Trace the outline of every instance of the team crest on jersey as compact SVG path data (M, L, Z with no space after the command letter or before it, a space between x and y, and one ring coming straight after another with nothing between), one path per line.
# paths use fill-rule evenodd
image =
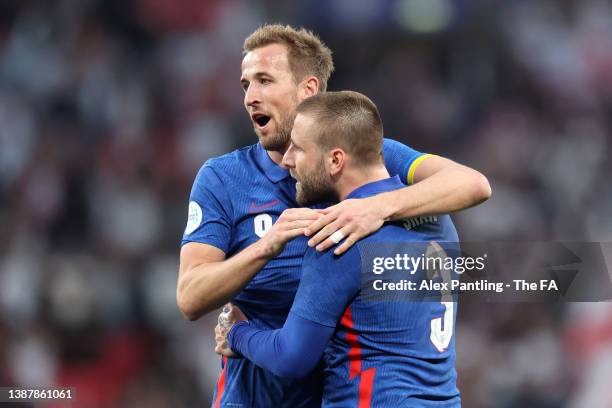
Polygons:
M185 234L190 234L196 230L199 227L202 220L202 210L199 204L194 201L189 202L188 215L188 219L187 224L185 230Z

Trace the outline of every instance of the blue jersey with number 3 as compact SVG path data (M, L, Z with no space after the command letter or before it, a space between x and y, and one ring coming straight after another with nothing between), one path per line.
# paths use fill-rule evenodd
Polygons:
M290 177L288 171L275 164L259 143L207 161L197 174L190 196L188 221L182 241L182 245L193 242L211 245L223 251L228 258L260 239L271 227L285 209L299 206L295 200L295 180ZM307 378L299 381L280 378L244 359L224 359L223 367L213 399L213 407L320 407L322 387L320 373L315 372ZM283 326L293 302L301 276L301 267L307 247L305 236L290 241L282 253L268 263L232 301L241 309L253 325L262 329L276 329ZM392 175L398 175L407 184L422 154L400 143L385 138L383 149L386 167Z
M341 256L334 256L332 251L320 252L309 250L305 256L301 282L291 312L302 318L321 325L336 329L324 353L324 389L322 406L326 408L355 407L459 407L461 403L456 383L454 340L453 330L456 317L456 298L448 291L445 299L439 290L418 290L426 272L421 266L410 273L413 264L409 259L423 259L432 240L440 244L436 253L445 259L457 256L459 249L457 233L449 215L435 217L419 217L403 223L387 223L377 232L361 240ZM362 198L403 187L400 180L396 177L364 185L351 193L348 198ZM382 286L382 282L395 284L410 280L415 284L413 293ZM391 271L374 270L374 265L387 265ZM456 279L454 272L449 270L444 280ZM397 255L402 256L398 265ZM403 254L409 257L405 263Z

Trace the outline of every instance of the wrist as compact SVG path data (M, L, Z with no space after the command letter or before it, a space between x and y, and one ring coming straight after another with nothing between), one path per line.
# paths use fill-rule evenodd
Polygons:
M255 257L258 260L263 260L267 262L272 259L276 256L273 246L266 241L264 237L253 244Z
M397 211L395 200L391 199L390 193L386 192L372 197L376 200L372 208L378 209L379 215L385 222L393 220Z
M236 334L240 329L241 327L250 325L248 321L239 321L233 325L227 335L228 344L231 350L232 351L237 354L241 354L236 344L237 341Z

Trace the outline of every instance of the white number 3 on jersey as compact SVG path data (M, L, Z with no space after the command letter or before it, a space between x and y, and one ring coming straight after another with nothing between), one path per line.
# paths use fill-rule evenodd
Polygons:
M448 349L452 338L454 327L454 303L452 300L452 295L450 290L441 290L441 302L445 309L444 317L435 318L431 320L431 331L430 340L439 352L443 352ZM447 255L443 248L437 243L432 241L428 247L426 257L441 257L445 258ZM451 271L447 269L438 271L444 282L447 282L450 287Z
M442 318L434 318L431 322L431 334L430 339L438 351L442 352L447 349L452 339L454 322L453 316L454 310L454 302L441 302L446 308L443 319L444 319L444 328L443 326Z

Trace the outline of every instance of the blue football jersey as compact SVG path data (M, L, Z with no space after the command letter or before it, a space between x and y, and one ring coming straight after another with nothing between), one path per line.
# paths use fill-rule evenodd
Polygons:
M441 242L445 249L456 256L459 250L457 233L449 215L425 217L406 223L387 223L377 232L362 240L341 256L334 256L332 251L319 253L309 249L305 255L302 278L291 312L318 324L337 328L324 353L324 378L323 407L459 407L461 403L456 383L455 357L453 328L456 320L456 297L436 291L425 290L420 292L424 297L376 293L370 289L374 279L380 276L373 273L374 257L394 258L396 254L407 254L418 258L431 241ZM398 177L364 185L351 194L349 198L365 197L403 187ZM402 273L402 277L420 284L426 271L421 270L416 274Z
M181 245L191 242L207 244L222 249L228 258L242 250L264 236L285 209L299 206L295 200L295 180L291 178L289 172L273 162L260 144L255 144L219 157L208 160L198 172L190 196L188 220ZM213 399L213 407L319 407L321 402L321 375L316 372L300 382L278 377L256 366L245 358L223 359L222 370ZM290 310L300 281L303 258L307 248L307 237L299 237L288 243L282 253L267 264L232 301L241 309L253 325L262 329L276 329L282 327ZM390 173L398 175L407 184L416 167L425 155L395 141L385 139L383 149L385 163Z

